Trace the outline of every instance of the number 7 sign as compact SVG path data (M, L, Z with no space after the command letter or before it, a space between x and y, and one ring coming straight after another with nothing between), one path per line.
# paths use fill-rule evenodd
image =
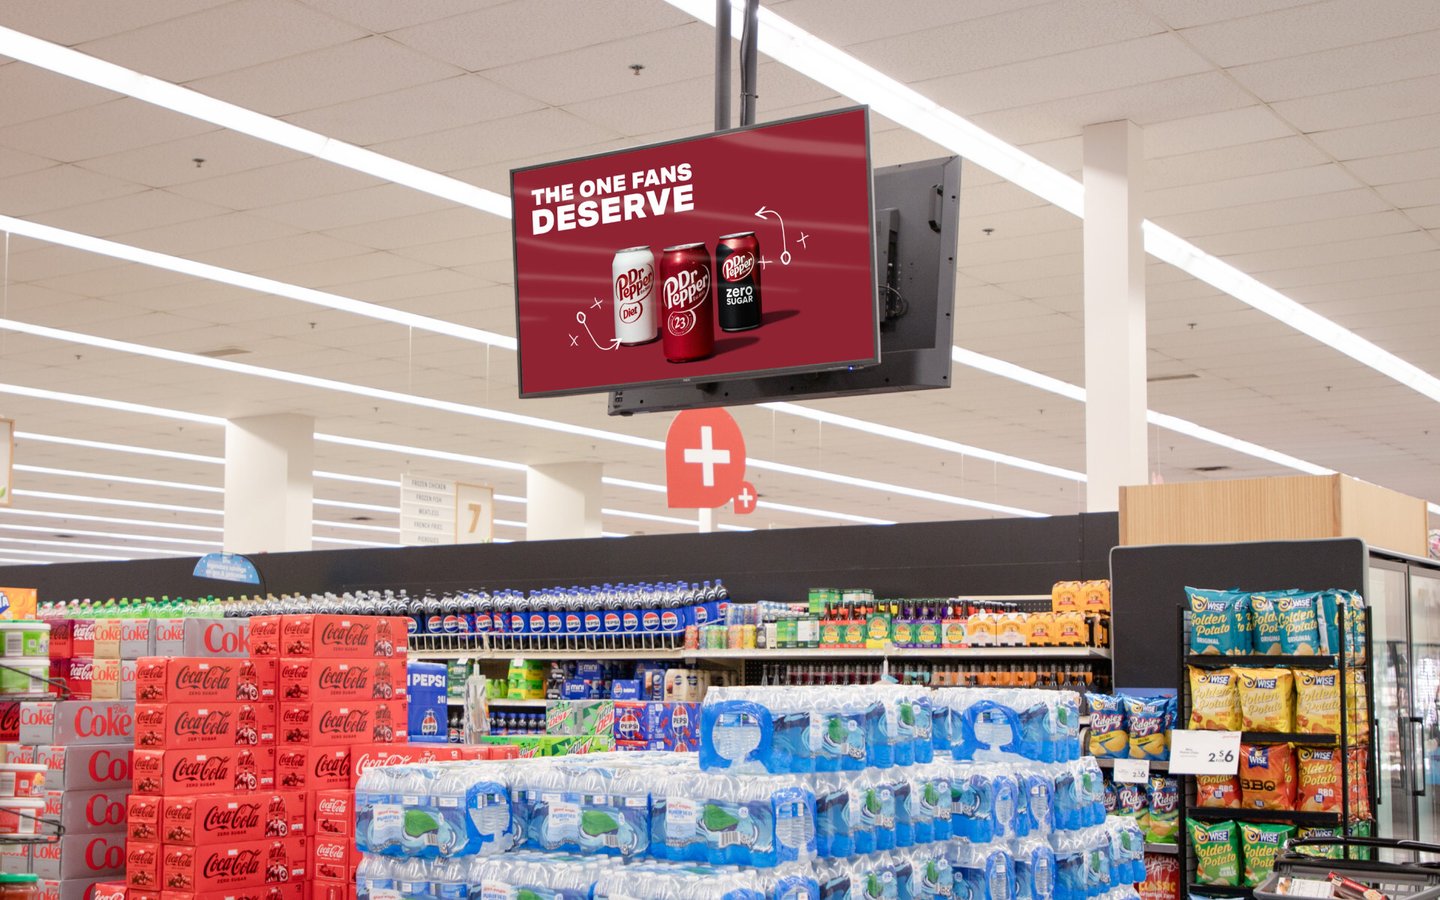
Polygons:
M493 540L494 498L493 488L457 482L455 487L456 518L455 523L455 544L475 543L489 543Z

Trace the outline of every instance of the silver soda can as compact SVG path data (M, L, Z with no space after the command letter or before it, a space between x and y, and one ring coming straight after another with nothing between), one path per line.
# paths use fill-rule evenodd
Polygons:
M656 307L654 255L647 245L620 250L615 254L612 265L613 300L616 338L622 346L633 346L648 343L658 338L658 316Z

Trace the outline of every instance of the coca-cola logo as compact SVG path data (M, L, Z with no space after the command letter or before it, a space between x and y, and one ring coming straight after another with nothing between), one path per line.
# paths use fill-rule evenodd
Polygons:
M74 621L72 635L73 639L77 641L89 641L93 640L96 633L96 620L90 619L80 619Z
M119 706L108 706L99 710L86 703L77 710L74 719L75 731L78 736L88 738L111 737L121 738L130 736L132 732L133 716Z
M749 276L753 270L756 262L754 254L746 252L747 253L734 253L727 258L722 265L721 277L728 281L735 281Z
M149 798L132 795L129 799L128 817L133 820L145 821L155 818L157 802Z
M173 733L177 736L202 737L212 737L224 735L230 731L230 718L227 712L220 710L207 710L201 709L192 711L182 709L176 716L173 727Z
M138 621L123 624L120 633L121 640L130 641L146 640L148 638L149 624L149 619L142 622Z
M178 642L184 639L184 620L162 620L156 627L156 641Z
M327 841L315 844L315 854L317 859L321 859L332 862L338 862L344 860L346 856L346 847L342 844Z
M86 658L74 658L69 663L67 675L70 679L80 681L93 680L94 666L93 660Z
M227 667L202 665L196 666L185 664L179 667L174 676L174 684L176 688L195 690L223 691L230 687L230 672Z
M351 667L339 666L334 668L327 667L321 670L317 680L320 690L363 690L368 684L368 669L362 666Z
M247 831L257 827L260 820L260 811L257 803L244 803L229 807L212 807L208 809L202 823L204 830L227 830L235 832Z
M623 272L615 277L614 295L617 303L641 303L650 297L653 291L654 271L652 265L643 265Z
M17 703L2 703L0 707L0 734L11 735L16 733L20 724L21 704Z
M350 757L348 753L322 755L316 760L315 769L316 776L323 778L348 778L350 773Z
M368 726L368 714L366 710L356 708L354 709L326 710L321 716L317 724L319 733L330 735L353 735L364 731Z
M301 705L297 706L289 706L285 707L281 717L281 724L289 726L302 726L308 724L310 716L308 707Z
M320 637L320 643L328 646L357 647L367 644L371 640L368 626L358 622L351 623L327 623L322 630Z
M206 858L202 867L202 876L208 879L228 878L254 875L260 871L261 861L259 850L236 850L234 851L221 851L222 855L214 855Z
M206 784L219 782L226 778L228 767L228 760L223 754L199 759L179 759L172 770L171 780L178 784Z
M348 814L348 801L340 798L326 797L318 801L316 810L318 815L327 816L335 816Z
M28 703L20 707L20 728L38 725L55 725L55 708L49 704L32 706Z

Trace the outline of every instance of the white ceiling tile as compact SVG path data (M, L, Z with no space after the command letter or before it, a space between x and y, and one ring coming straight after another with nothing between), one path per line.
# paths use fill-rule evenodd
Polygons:
M83 42L183 16L228 2L228 0L129 0L122 4L92 4L75 0L12 0L0 8L0 25L67 46L72 46Z
M563 155L562 151L614 139L615 133L559 110L547 108L491 122L472 125L412 138L379 144L371 149L437 171L447 172L474 167L482 164L532 155Z
M364 189L382 183L379 179L313 158L303 158L295 161L238 172L174 187L174 192L237 210L247 210L352 190Z
M0 144L32 154L64 162L74 162L121 152L150 144L214 130L214 126L137 100L121 98L90 107L0 128Z
M1366 124L1440 113L1440 74L1417 78L1275 103L1271 106L1282 117L1304 132L1324 131Z
M204 180L251 169L303 159L299 153L231 131L217 129L173 140L149 144L122 152L84 160L79 164L82 168L152 187L165 187Z
M21 62L8 62L0 67L0 95L7 99L0 111L0 127L37 119L52 117L83 108L96 106L118 99L118 94ZM1 16L9 5L0 8Z
M491 230L491 218L468 207L450 207L442 210L330 229L326 233L333 237L377 249L392 250L415 247L420 248L434 244L444 244L464 239L477 239ZM508 249L510 241L508 226L501 235Z
M1188 213L1151 216L1161 225L1182 236L1193 238L1198 236L1316 221L1387 210L1391 207L1366 187L1351 190L1239 205Z
M258 208L252 211L254 215L283 222L310 231L323 231L352 224L381 220L397 215L401 216L441 210L452 206L448 201L395 184L383 184L378 186Z
M395 3L390 0L303 0L306 4L347 22L376 33L380 33L471 12L481 7L499 5L511 0L407 0L403 3Z
M1380 5L1364 0L1329 0L1324 2L1184 29L1180 33L1201 52L1221 66L1228 67L1348 46L1440 27L1440 6L1425 0L1396 0Z
M364 146L508 117L541 108L544 104L530 97L505 89L479 75L466 74L437 80L413 87L293 114L284 118L294 124L343 140Z
M33 219L52 226L95 236L110 236L139 229L155 228L190 222L226 212L223 208L160 190L148 190L78 206L37 214Z
M196 252L240 244L249 244L272 238L299 233L297 228L243 213L234 212L208 218L199 221L117 234L113 238L120 242L172 255L187 256Z
M1320 52L1289 56L1247 66L1232 67L1228 70L1237 80L1264 100L1270 102L1348 90L1365 85L1380 84L1433 74L1440 71L1440 30L1421 30L1380 41L1360 43Z
M0 198L4 198L4 214L21 217L143 191L142 186L101 175L69 165L58 165L0 179Z
M1199 4L1186 0L1143 0L1144 4L1172 28L1180 29L1198 25L1235 19L1271 11L1306 5L1317 0L1211 0Z
M1377 190L1382 197L1401 209L1430 206L1440 204L1440 177L1417 181L1400 183L1381 186Z
M1329 164L1298 169L1149 192L1145 200L1147 209L1152 216L1219 208L1227 205L1267 199L1279 200L1299 196L1348 190L1357 186L1356 180L1340 166Z
M1196 184L1317 165L1327 162L1328 158L1302 137L1295 136L1251 143L1240 144L1193 153L1149 159L1145 166L1145 189L1151 191L1165 188Z
M1435 133L1440 127L1440 115L1429 115L1400 120L1345 128L1316 133L1311 137L1320 147L1342 161L1365 157L1394 154L1433 147Z

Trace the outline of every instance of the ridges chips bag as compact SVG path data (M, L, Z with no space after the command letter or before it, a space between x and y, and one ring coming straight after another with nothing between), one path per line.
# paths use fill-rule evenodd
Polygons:
M1294 749L1288 744L1264 745L1242 745L1239 774L1243 808L1251 809L1291 811L1295 808L1297 774Z
M1209 670L1190 666L1189 671L1192 710L1189 722L1190 729L1232 731L1241 730L1241 714L1238 689L1238 676L1234 670L1227 668Z
M1238 776L1230 775L1196 775L1196 806L1208 808L1222 808L1239 809L1242 805Z
M1239 699L1241 710L1242 730L1249 731L1277 733L1291 733L1294 727L1294 675L1291 670L1279 668L1257 668L1236 670L1239 677Z
M1297 761L1299 776L1298 810L1310 812L1335 812L1342 807L1342 764L1339 749L1332 747L1300 747L1297 751Z
M1284 653L1292 655L1315 655L1321 652L1320 605L1318 592L1290 595L1281 595L1277 602L1281 632L1281 646Z
M1270 874L1274 867L1276 857L1286 841L1295 833L1295 827L1286 825L1253 823L1240 823L1242 847L1245 863L1244 886L1257 886Z
M1241 862L1238 824L1234 822L1205 823L1191 819L1186 822L1196 859L1196 879L1199 884L1238 886L1241 878Z
M1145 881L1139 885L1138 890L1141 900L1173 900L1180 895L1180 868L1178 858L1172 855L1149 853L1144 857L1146 876Z
M1142 831L1147 831L1149 826L1149 803L1146 786L1142 784L1116 783L1116 804L1115 815L1128 817L1134 819Z
M1171 697L1141 698L1122 696L1128 733L1129 757L1133 759L1169 760L1169 731L1172 723L1175 698ZM1092 712L1092 729L1094 721Z
M1282 630L1279 605L1282 594L1278 592L1263 592L1250 595L1251 620L1252 624L1252 649L1255 654L1277 655L1282 653Z
M1127 756L1129 751L1129 736L1126 724L1124 703L1120 696L1093 693L1087 695L1090 711L1089 754L1097 758L1122 758Z
M1190 652L1194 654L1219 655L1243 655L1251 652L1251 614L1248 595L1239 592L1192 588L1186 588L1191 616Z
M1179 803L1179 786L1176 778L1158 774L1151 775L1147 786L1149 815L1145 831L1145 840L1150 843L1161 844L1172 844L1177 842L1179 829L1178 807Z
M1340 730L1340 691L1339 672L1334 669L1311 670L1301 669L1295 671L1295 728L1297 732L1307 734L1338 734Z

